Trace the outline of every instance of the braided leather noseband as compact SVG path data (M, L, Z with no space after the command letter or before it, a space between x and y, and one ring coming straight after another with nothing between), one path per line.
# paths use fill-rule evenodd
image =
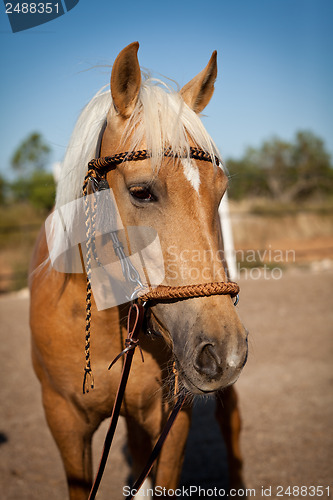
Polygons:
M133 274L138 287L128 315L127 337L125 343L125 348L114 360L110 365L109 370L121 356L125 355L125 359L117 393L106 438L99 468L89 496L89 500L95 499L103 473L120 412L121 405L128 377L135 348L139 345L138 337L141 329L146 310L150 303L154 303L215 295L229 295L236 298L234 305L238 304L239 285L233 282L217 282L180 286L170 286L160 285L154 288L144 289L141 284L137 272L131 263L123 265L122 260L128 260L124 253L117 235L113 231L112 238L115 252L121 261L124 277L133 282ZM91 297L91 268L92 256L100 266L96 250L94 236L95 230L96 208L95 202L91 205L87 199L89 181L91 182L93 190L101 190L109 188L105 175L124 161L131 161L144 160L152 157L146 149L132 152L125 152L111 156L93 159L88 164L88 170L84 180L83 189L83 194L85 198L87 270L86 317L85 348L86 365L84 370L83 393L89 392L89 386L87 378L90 377L90 388L94 387L90 358ZM175 393L178 397L174 408L152 453L143 471L135 483L133 489L138 491L148 475L158 455L174 421L185 401L186 395L177 392L177 385L175 381ZM188 155L183 156L214 163L211 155L200 149L191 147ZM166 157L178 157L168 148L162 153ZM130 319L134 311L135 317L134 327L130 326ZM219 166L219 160L215 156L215 163ZM174 372L177 378L177 372L174 366Z

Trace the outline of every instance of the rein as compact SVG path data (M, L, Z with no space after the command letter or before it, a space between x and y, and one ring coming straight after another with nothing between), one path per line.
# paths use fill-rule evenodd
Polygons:
M120 261L125 279L136 288L129 299L131 303L128 316L127 333L124 350L114 359L109 368L121 357L125 354L125 359L116 397L112 412L110 425L105 440L103 452L97 474L89 496L89 500L95 499L104 470L116 427L135 349L139 344L139 335L148 307L155 303L172 301L185 300L190 298L217 295L229 295L236 298L234 305L238 304L239 285L233 282L217 282L179 286L170 286L160 285L154 288L143 287L138 273L125 253L116 231L111 231L111 236L114 250ZM109 185L106 179L106 174L125 161L135 161L148 159L152 156L148 150L131 151L91 160L88 164L88 169L82 189L85 202L86 242L86 264L87 272L85 350L86 365L84 370L83 393L89 392L89 386L93 390L94 384L90 358L91 300L92 293L91 284L91 271L92 257L101 266L96 250L95 243L96 199L92 204L88 201L88 188L90 182L93 192L109 189ZM185 393L178 393L178 398L159 439L154 448L148 462L140 476L134 484L133 489L138 491L149 474L176 417L183 406L186 398ZM213 160L210 154L200 149L191 147L188 154L183 157L206 161L220 165L217 156ZM169 148L162 153L166 157L181 157L174 154ZM177 380L177 370L173 366L173 371ZM135 313L133 327L130 323ZM175 395L177 391L177 385L175 381Z

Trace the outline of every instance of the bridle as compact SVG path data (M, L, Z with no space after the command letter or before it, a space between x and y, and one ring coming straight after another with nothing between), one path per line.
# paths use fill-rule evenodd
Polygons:
M110 233L114 250L120 262L125 280L133 286L133 293L128 298L131 303L128 316L127 336L124 349L109 366L109 370L117 360L124 355L125 359L121 377L112 413L110 425L105 441L104 448L99 468L89 498L91 500L95 498L106 463L112 440L115 430L135 348L140 345L138 337L148 309L153 304L169 301L177 301L191 298L218 295L229 295L236 298L234 305L238 304L239 285L234 282L217 282L179 286L170 286L160 285L154 288L146 288L142 285L139 274L126 254L115 230ZM125 152L110 156L93 159L88 164L88 168L82 188L85 204L86 242L86 267L87 271L86 310L85 351L86 364L84 372L83 393L94 387L94 382L90 358L91 301L92 294L91 283L91 270L92 258L101 266L96 250L95 241L96 203L94 196L92 203L88 196L89 185L93 193L109 189L109 185L106 177L109 172L125 161L136 161L148 159L152 156L148 150L140 150L131 152ZM132 489L138 490L148 475L157 457L167 435L177 415L185 402L185 395L179 392L178 398L166 424L145 468ZM191 147L182 155L176 155L169 149L164 150L163 156L167 157L190 158L215 163L218 167L219 161L217 157L213 159L210 154L198 148ZM135 316L133 322L133 312Z

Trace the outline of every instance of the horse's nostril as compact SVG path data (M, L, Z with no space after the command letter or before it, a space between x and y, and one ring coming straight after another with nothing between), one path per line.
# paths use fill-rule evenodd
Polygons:
M211 379L219 378L222 374L222 363L213 345L208 343L201 347L194 361L194 369L201 374L205 375Z

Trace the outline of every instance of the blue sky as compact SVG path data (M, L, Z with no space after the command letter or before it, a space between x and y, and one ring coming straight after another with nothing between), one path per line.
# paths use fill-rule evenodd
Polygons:
M327 148L333 156L333 29L333 0L190 0L161 2L154 0L131 1L95 0L80 0L77 6L63 16L39 27L13 34L2 2L0 17L1 63L1 123L0 172L10 173L10 157L17 146L32 131L40 131L53 149L52 160L57 162L62 158L77 116L84 105L100 87L109 82L110 66L121 49L136 39L140 42L139 57L141 66L151 69L156 76L162 74L175 80L182 86L206 65L213 50L217 49L219 71L215 94L205 113L204 124L213 137L224 157L240 157L247 146L259 146L263 140L276 136L290 140L298 129L311 130L324 139Z

